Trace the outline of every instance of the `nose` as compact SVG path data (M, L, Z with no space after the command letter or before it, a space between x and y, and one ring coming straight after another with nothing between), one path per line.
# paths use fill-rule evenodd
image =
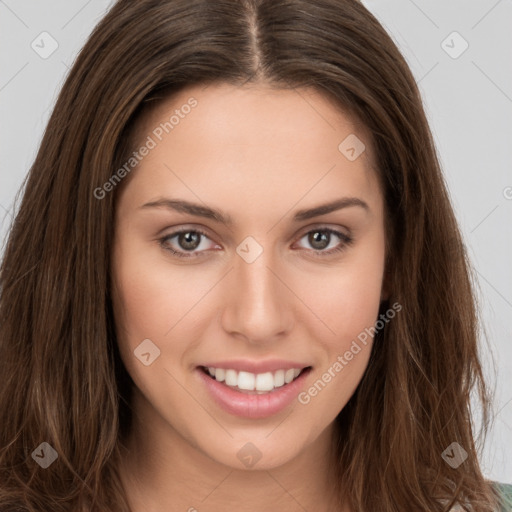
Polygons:
M230 334L251 343L264 345L271 344L283 337L291 330L293 322L293 303L294 295L287 286L285 277L269 256L270 251L264 251L253 263L248 263L241 258L236 257L233 270L229 273L224 294L225 299L222 317L222 325L226 332Z

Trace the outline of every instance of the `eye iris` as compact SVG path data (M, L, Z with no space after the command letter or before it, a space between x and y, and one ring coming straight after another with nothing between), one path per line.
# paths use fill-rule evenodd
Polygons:
M186 250L192 250L196 249L200 242L201 234L193 232L185 232L179 234L178 241L180 247Z
M325 249L329 244L329 240L330 236L328 233L320 231L314 231L309 234L308 240L314 248L318 250ZM320 246L317 245L319 242Z

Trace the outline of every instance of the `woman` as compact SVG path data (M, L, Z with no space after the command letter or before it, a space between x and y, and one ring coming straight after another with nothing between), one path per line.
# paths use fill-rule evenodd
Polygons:
M469 267L414 78L393 42L372 15L356 0L287 1L119 0L99 24L79 56L61 92L27 182L1 267L0 342L2 376L0 441L0 509L69 511L224 510L229 506L242 510L388 511L505 510L505 489L484 479L478 464L477 437L471 428L470 391L476 388L483 411L482 435L488 426L490 400L479 359L476 316Z

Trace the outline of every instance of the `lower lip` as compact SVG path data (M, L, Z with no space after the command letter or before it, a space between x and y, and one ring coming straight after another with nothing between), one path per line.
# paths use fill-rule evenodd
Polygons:
M197 368L199 375L213 399L222 409L231 414L241 417L256 419L265 418L276 414L280 412L290 405L300 392L307 376L310 372L311 368L306 369L292 382L265 394L248 394L234 390L226 385L217 381L205 373L202 368Z

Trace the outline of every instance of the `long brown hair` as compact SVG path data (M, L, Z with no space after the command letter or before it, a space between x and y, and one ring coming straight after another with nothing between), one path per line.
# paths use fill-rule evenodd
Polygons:
M337 478L344 483L352 509L362 512L445 511L457 501L479 512L496 510L495 491L479 470L477 440L484 437L489 424L490 394L483 376L477 339L478 325L470 268L442 175L416 83L402 55L378 21L357 0L118 0L95 29L74 64L57 100L38 153L25 183L23 197L8 238L0 273L0 510L55 511L129 511L117 470L130 420L130 390L133 383L120 361L113 322L110 292L110 262L117 189L98 198L93 192L105 184L133 151L137 122L145 108L192 84L222 82L240 85L258 81L277 88L313 87L332 98L370 130L386 203L388 256L386 269L391 293L389 303L399 302L404 309L377 334L368 367L358 388L337 419ZM33 452L46 441L59 456L46 471L35 463ZM454 441L469 454L457 469L448 465L441 455ZM476 389L483 419L478 434L472 428L470 394Z

